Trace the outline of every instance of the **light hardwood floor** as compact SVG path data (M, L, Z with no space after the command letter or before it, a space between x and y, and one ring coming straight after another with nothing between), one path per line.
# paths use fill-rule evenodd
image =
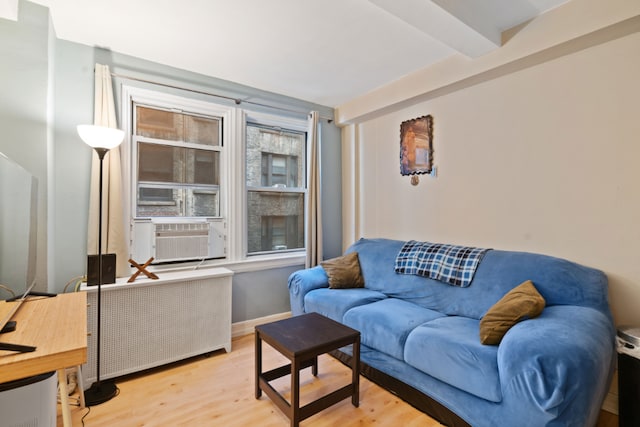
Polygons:
M112 400L88 409L72 408L73 426L81 426L84 415L84 426L90 427L169 426L238 426L283 427L289 425L289 421L264 394L258 401L254 396L254 339L253 334L233 340L232 353L216 352L208 357L202 356L117 380L120 394ZM361 377L360 388L360 407L354 408L349 398L302 422L302 426L314 427L345 426L414 426L429 427L442 425L380 387ZM301 396L302 404L349 383L351 374L348 369L330 356L324 355L319 358L319 375L315 379L307 368L301 374ZM264 369L269 369L288 362L268 345L263 344ZM616 427L618 423L617 416L603 411L597 427ZM288 398L289 378L285 378L272 383ZM62 418L58 416L58 426L62 426Z

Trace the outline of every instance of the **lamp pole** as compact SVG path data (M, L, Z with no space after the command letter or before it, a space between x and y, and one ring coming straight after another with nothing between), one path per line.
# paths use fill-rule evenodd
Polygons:
M101 307L102 303L101 298L103 279L102 239L103 207L103 168L104 158L111 148L115 148L122 142L124 135L123 131L116 129L98 126L82 125L78 127L78 132L83 140L95 150L99 158L99 178L98 253L98 288L97 297L96 362L96 381L84 392L85 402L86 406L94 406L107 401L116 396L117 392L117 388L114 382L102 382L100 377L101 347Z
M96 382L90 388L85 391L85 404L88 406L94 406L107 401L115 397L117 390L114 382L102 383L100 376L101 346L101 293L103 282L102 236L103 208L103 168L104 158L109 149L100 147L93 147L98 155L100 163L99 174L99 219L98 224L99 228L98 233L98 281L97 304L97 317L96 370Z

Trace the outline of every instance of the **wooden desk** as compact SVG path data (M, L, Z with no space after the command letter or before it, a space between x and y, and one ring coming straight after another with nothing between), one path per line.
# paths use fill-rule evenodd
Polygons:
M62 404L63 423L65 427L71 426L71 418L66 387L66 368L85 364L87 357L87 320L86 295L83 291L78 293L61 294L51 298L34 297L25 301L13 318L17 323L17 329L13 332L0 334L0 342L36 346L35 352L21 353L0 351L0 383L11 381L57 370ZM0 317L11 308L9 303L2 301L0 305Z

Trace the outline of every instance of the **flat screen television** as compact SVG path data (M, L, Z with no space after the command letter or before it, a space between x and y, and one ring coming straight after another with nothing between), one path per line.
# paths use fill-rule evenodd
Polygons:
M34 283L36 276L37 217L38 182L36 178L24 168L0 152L0 283L13 291L15 295L22 295ZM13 296L0 288L0 299L8 299Z

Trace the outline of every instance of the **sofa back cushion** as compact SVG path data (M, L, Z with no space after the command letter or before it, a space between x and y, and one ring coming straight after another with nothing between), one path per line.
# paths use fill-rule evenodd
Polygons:
M545 255L522 252L493 250L487 252L479 266L469 287L461 288L420 276L397 274L394 269L396 257L403 245L404 241L385 239L359 239L346 252L357 251L366 288L381 292L391 297L401 298L448 315L457 315L480 319L486 311L512 289L527 280L531 280L546 302L546 306L559 305L577 305L595 308L610 317L607 289L607 278L601 271L565 260Z

